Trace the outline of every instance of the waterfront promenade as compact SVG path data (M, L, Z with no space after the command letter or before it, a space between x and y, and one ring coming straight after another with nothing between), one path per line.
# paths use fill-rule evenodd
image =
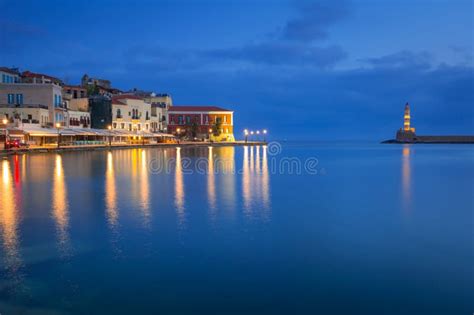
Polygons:
M7 150L0 150L0 156L5 156L17 154L32 153L64 152L79 151L108 150L126 149L135 148L165 147L195 147L210 146L214 147L231 146L252 146L265 145L268 143L261 141L254 141L214 142L181 141L180 143L158 143L136 144L114 143L110 144L80 145L72 145L57 147L56 145L52 146L33 146L26 148L19 148Z

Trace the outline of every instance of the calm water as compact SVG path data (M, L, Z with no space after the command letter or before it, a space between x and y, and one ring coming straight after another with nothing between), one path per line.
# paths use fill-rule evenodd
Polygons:
M419 145L415 146L306 143L270 147L134 149L117 151L24 155L1 160L0 205L0 311L1 315L20 314L240 314L472 314L474 295L473 215L474 211L474 147L470 145Z

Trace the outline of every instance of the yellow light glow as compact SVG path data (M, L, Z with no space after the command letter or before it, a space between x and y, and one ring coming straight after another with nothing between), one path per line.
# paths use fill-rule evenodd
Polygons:
M248 146L244 146L243 162L242 175L242 193L244 204L244 208L247 216L251 209L250 207L250 203L251 195L250 196L251 189L250 184L249 155L249 150Z
M60 128L61 126L61 124L59 123L57 123L55 124L56 128Z
M411 162L410 160L411 150L409 145L404 145L402 152L402 195L403 207L406 213L409 213L411 208Z
M105 197L106 213L108 222L111 228L116 228L118 221L117 197L115 178L114 172L113 157L112 152L108 152L107 157L107 162L105 184Z
M63 168L61 155L57 154L55 160L55 165L52 192L52 208L53 212L52 214L56 224L59 247L62 255L67 256L70 250L70 245L68 232L69 216L67 189Z
M184 198L185 193L184 190L183 172L182 168L181 153L181 148L177 147L176 150L176 155L175 178L175 203L178 219L178 223L180 228L184 228L185 219Z
M141 164L140 175L140 199L141 203L140 207L142 211L144 226L149 227L151 215L149 206L150 190L149 186L148 167L146 151L141 149L140 166Z
M262 170L261 175L262 173L262 200L264 207L267 211L271 209L270 204L270 184L268 166L267 150L267 146L263 146Z
M8 160L2 160L2 184L0 188L0 230L2 233L2 237L3 247L5 251L4 259L5 269L14 275L17 273L21 265L21 259L19 250L18 229L18 211L16 207L15 194L10 168L10 164Z
M210 145L208 148L208 172L207 185L208 197L209 207L212 212L211 214L211 218L215 218L215 214L214 212L216 208L216 195L215 178L214 171L215 173L214 166L213 149Z
M2 121L5 126L8 122L8 120L7 119L3 119Z

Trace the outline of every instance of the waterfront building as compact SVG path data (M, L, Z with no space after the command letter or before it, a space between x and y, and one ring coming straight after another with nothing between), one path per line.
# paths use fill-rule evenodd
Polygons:
M14 68L0 67L0 83L15 83L20 82L21 79L19 70L16 68Z
M111 98L104 96L97 96L90 99L91 112L92 116L92 128L105 129L111 126L113 130L122 130L131 132L137 134L155 132L159 132L159 118L152 115L152 107L150 103L144 101L141 97L131 94L116 95Z
M28 73L26 78L21 80L21 82L7 83L0 83L0 105L4 108L13 108L17 113L21 113L25 107L25 115L31 115L31 108L47 108L49 112L49 116L46 122L42 122L46 126L52 126L57 123L66 126L66 114L67 110L66 105L63 99L62 87L59 82L43 75L40 77L35 76ZM37 120L41 123L41 120L39 119L32 119Z
M146 102L151 104L151 113L153 117L157 117L158 121L153 123L154 129L161 131L167 131L167 121L168 111L172 104L172 98L170 94L164 93L159 93L143 91L135 88L130 91L130 95L131 94L141 97Z
M203 140L222 141L235 141L233 130L233 111L214 106L172 106L168 111L168 132L176 135L179 137L184 137L188 139L193 139L195 138Z

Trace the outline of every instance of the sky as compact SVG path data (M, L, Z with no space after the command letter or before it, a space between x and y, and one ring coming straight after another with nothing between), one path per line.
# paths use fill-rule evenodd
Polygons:
M62 1L0 0L0 65L49 74L60 78L70 84L78 84L83 74L112 80L112 86L125 90L133 88L172 94L174 105L214 105L234 110L235 132L238 138L245 128L254 130L266 128L273 139L330 140L364 140L377 141L392 138L402 125L403 109L406 102L411 103L413 124L419 134L474 134L474 0L396 0L270 1L202 0L146 1L134 0Z

